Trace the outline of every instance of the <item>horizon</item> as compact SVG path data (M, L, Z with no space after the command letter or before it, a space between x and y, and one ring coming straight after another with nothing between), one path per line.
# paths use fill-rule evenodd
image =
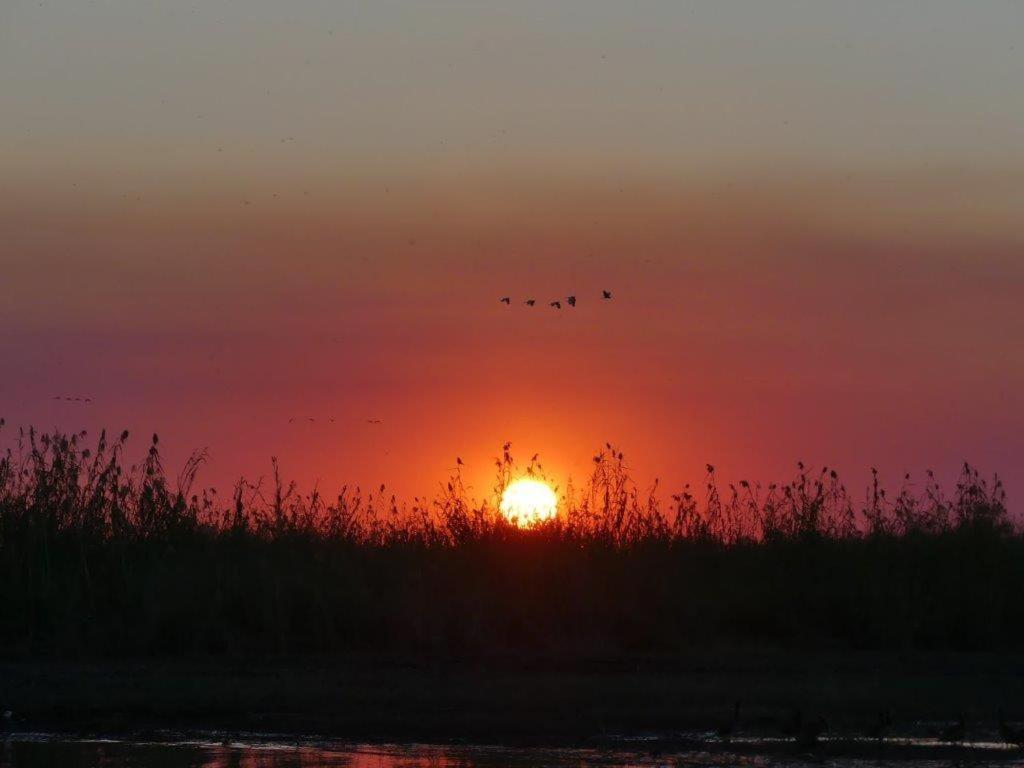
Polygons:
M430 0L0 0L0 764L0 768L439 766L780 766L852 768L1017 763L1024 754L1024 354L1024 3L1019 0Z

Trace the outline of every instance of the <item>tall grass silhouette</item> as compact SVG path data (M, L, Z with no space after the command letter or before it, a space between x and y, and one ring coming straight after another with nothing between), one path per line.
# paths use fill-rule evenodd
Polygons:
M894 493L882 488L876 471L864 499L856 500L833 469L798 466L795 477L785 484L720 483L709 464L703 486L668 495L633 483L623 454L608 443L594 458L592 475L581 486L564 489L558 518L523 531L502 517L494 500L473 501L458 467L435 498L400 502L383 486L370 491L345 486L333 499L283 481L276 464L267 482L238 482L229 498L195 486L204 455L194 454L174 477L165 472L156 435L141 463L126 465L127 433L86 444L87 434L40 434L29 428L0 461L0 646L7 655L48 656L302 654L373 654L407 658L472 657L530 653L588 655L658 654L713 643L901 649L1021 649L1024 644L1024 538L1008 514L1003 486L967 465L949 494L929 472L919 490L908 475ZM513 476L544 473L536 456L520 470L507 443L496 460L495 500Z

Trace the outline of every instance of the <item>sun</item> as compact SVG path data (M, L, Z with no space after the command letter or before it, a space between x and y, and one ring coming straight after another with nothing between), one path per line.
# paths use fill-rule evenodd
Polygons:
M557 512L557 497L553 489L543 481L531 478L521 478L511 482L506 488L502 496L499 508L507 520L520 527L527 528L552 519Z

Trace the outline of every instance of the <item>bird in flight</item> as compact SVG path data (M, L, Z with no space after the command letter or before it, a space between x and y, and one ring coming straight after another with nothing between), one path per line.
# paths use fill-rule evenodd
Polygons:
M535 305L536 301L535 299L527 299L525 302L526 305L531 306L531 307Z
M576 306L576 296L570 296L566 299L571 308Z
M506 305L510 305L511 299L512 298L505 296L507 297L502 297L499 302L506 304Z
M604 300L609 300L613 297L611 291L605 290L603 290L602 292Z
M559 301L551 301L550 306L557 309L561 309L561 302Z

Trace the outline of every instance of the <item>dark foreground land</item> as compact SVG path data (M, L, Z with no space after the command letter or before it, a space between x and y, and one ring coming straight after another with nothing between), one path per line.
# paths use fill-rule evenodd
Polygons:
M867 736L885 712L889 736L933 736L964 714L967 732L952 740L1002 738L996 727L999 710L1014 728L1024 713L1024 536L997 480L988 483L969 466L948 494L930 476L919 486L908 478L888 495L877 479L858 502L832 470L804 468L786 485L720 487L710 466L703 486L664 497L637 491L621 455L609 447L594 457L594 475L584 487L564 497L557 520L523 531L487 505L469 500L457 473L436 498L402 506L385 491L344 490L333 500L298 493L278 479L266 486L239 484L230 500L192 489L198 458L172 480L164 473L155 438L144 461L128 468L121 462L128 435L84 449L85 436L24 433L19 450L0 457L0 714L0 729L118 733L168 729L320 734L362 740L582 743L646 734L703 744L742 702L737 734L774 736L825 717L833 736ZM498 463L498 489L517 473L507 445Z
M6 729L92 733L143 733L153 730L252 732L319 735L364 741L511 743L580 745L654 733L665 743L712 741L717 726L729 721L735 700L742 701L742 713L733 736L783 736L797 706L806 722L824 715L832 738L862 738L871 733L880 711L890 710L893 723L886 737L934 737L962 712L967 720L966 741L1001 740L996 721L1001 707L1010 722L1024 717L1024 656L979 654L885 655L874 653L797 654L738 650L611 662L594 659L506 659L485 664L447 663L425 667L376 661L264 660L205 662L7 663L0 666L0 699L13 712Z

